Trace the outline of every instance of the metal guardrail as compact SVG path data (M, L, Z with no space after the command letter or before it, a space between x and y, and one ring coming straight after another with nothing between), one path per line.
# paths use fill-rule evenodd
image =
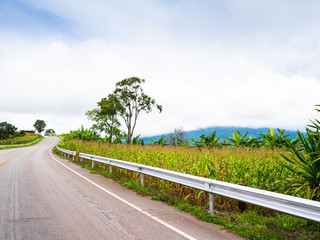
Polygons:
M73 156L73 161L74 159L74 158L76 155L76 151L72 151L63 149L57 146L55 147L66 157L70 156L69 155Z
M110 165L110 172L112 172L112 166L121 168L141 173L141 184L144 185L144 175L147 175L187 186L207 192L210 194L209 202L210 210L210 214L213 215L214 211L214 194L219 195L267 208L295 216L315 221L320 222L320 202L310 200L258 189L239 185L215 180L191 175L168 170L134 163L130 162L81 153L79 153L80 160L87 159L92 161L92 167L94 167L94 162L98 162ZM59 151L63 150L64 152L74 156L77 154L71 151L65 150L57 147Z
M29 143L23 144L9 145L0 145L0 147L4 147L19 146L24 146L32 144L40 140L40 138L39 138L34 141Z

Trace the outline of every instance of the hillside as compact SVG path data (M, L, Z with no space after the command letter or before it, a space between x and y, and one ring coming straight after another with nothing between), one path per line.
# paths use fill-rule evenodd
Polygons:
M222 142L225 138L223 137L232 137L232 135L234 131L238 131L242 134L249 133L248 136L257 137L258 137L263 133L267 133L271 129L269 128L254 128L238 127L233 126L229 127L211 127L190 131L184 131L185 137L189 140L193 139L198 140L199 140L199 136L203 134L205 135L209 135L211 133L215 131L217 132L217 136L221 138ZM155 135L157 136L144 137L142 138L146 144L148 144L152 142L148 139L151 138L156 141L162 136L160 135ZM294 131L285 131L286 134L290 134L290 138L293 139L297 137L297 133ZM166 136L170 136L171 133L167 133ZM276 129L275 130L276 135L278 133Z

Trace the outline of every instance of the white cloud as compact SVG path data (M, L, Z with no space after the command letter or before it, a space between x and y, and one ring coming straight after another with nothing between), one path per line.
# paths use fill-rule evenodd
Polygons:
M116 82L128 77L135 76L146 79L145 91L163 105L163 113L142 114L136 129L137 134L149 135L170 132L175 128L182 127L187 130L216 125L223 126L227 125L261 127L279 127L289 129L301 129L317 115L312 106L320 104L319 57L320 43L314 21L309 24L306 20L295 28L293 22L283 35L286 24L281 23L277 25L286 6L281 5L280 10L272 15L261 12L264 7L271 11L274 5L267 4L262 8L248 2L243 6L232 2L222 5L201 1L196 4L191 1L178 1L171 6L155 1L144 1L134 5L129 1L121 1L119 5L108 1L85 1L80 4L70 1L42 1L28 0L35 8L70 20L92 32L83 39L73 40L53 34L51 38L20 37L28 33L13 34L5 31L0 40L0 120L15 123L20 128L31 128L36 119L42 119L59 133L79 128L81 124L90 125L85 119L85 112L95 107L96 102L113 90ZM291 21L299 8L294 8L288 17ZM313 11L307 7L306 12ZM257 23L250 22L257 19Z

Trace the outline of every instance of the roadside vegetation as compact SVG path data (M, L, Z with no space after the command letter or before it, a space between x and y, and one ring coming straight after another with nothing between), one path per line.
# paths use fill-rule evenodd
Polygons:
M9 139L0 140L0 149L4 149L13 148L20 147L18 146L13 146L15 145L26 144L31 143L37 140L38 139L40 140L44 137L40 135L32 133L23 133L26 135L21 136L13 137ZM37 143L38 143L38 141L33 144L27 145L30 146L31 146ZM3 145L6 147L1 147L1 145ZM10 146L11 144L12 146Z
M37 120L34 124L35 129L37 130L39 134L35 134L34 131L25 131L23 130L17 131L18 128L12 124L11 124L7 122L1 122L0 125L0 149L15 148L21 146L13 146L15 145L19 145L28 144L33 142L40 138L40 140L43 138L40 133L43 131L46 125L44 121L45 120ZM52 129L48 129L45 135L47 136L55 134L54 130ZM37 142L34 143L27 146L31 146L37 143Z
M133 145L100 143L93 141L69 140L62 147L71 150L144 164L194 175L216 179L237 184L245 184L249 186L281 193L293 194L294 190L290 188L290 182L287 178L293 178L294 174L282 165L286 163L279 153L288 154L288 150L280 149L239 147L225 147L203 148L200 152L197 148L149 146L139 146ZM75 163L92 170L90 172L114 178L126 187L148 195L155 200L164 201L179 209L190 213L202 220L218 224L223 228L231 229L246 237L253 239L320 239L320 224L276 212L251 205L247 205L245 211L241 212L238 201L215 195L215 216L209 216L208 204L209 196L205 192L155 178L144 176L145 188L140 185L140 174L114 167L113 174L109 174L109 166L96 162L93 170L90 161L75 159ZM301 191L295 196L308 197L308 187Z
M232 137L220 139L215 132L206 136L202 135L199 140L188 141L184 138L182 129L178 129L170 136L163 136L157 141L152 140L152 145L145 145L139 136L132 139L131 144L124 145L103 139L93 130L83 128L65 135L62 147L70 150L143 164L189 174L276 192L318 201L320 200L320 124L319 120L313 120L306 128L306 133L297 132L298 136L296 139L290 139L283 129L271 130L257 138L235 131ZM215 195L214 203L215 207L215 216L208 215L208 201L209 197L207 193L177 184L146 176L144 180L146 188L139 185L140 175L128 170L113 168L113 174L109 174L109 167L103 164L96 163L93 170L89 162L85 161L79 164L90 169L94 173L99 173L105 176L115 178L127 187L150 195L153 199L167 202L180 209L191 213L203 220L220 224L222 229L227 227L250 239L320 239L320 224L279 213L248 204L243 207L238 201ZM318 104L316 111L320 112Z

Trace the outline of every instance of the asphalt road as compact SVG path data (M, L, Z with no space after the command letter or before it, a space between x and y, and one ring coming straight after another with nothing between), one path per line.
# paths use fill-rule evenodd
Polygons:
M51 137L43 139L39 144L31 147L0 150L0 239L131 239L243 239L238 236L224 230L220 230L218 226L198 220L189 214L176 210L164 203L151 200L147 196L143 196L124 188L113 180L99 175L90 174L89 171L60 158L52 153L52 147L57 144L58 138Z

